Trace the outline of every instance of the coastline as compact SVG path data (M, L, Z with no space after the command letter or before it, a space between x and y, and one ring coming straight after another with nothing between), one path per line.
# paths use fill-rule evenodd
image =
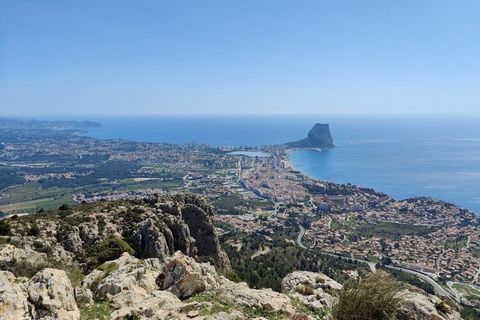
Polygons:
M386 194L391 198L395 200L404 200L416 198L429 198L433 200L438 201L444 202L454 206L472 213L476 216L480 218L480 212L473 209L466 208L465 206L459 204L453 203L440 197L433 197L435 196L416 194L411 196L405 197L397 197L393 196L388 192L384 192L383 190L375 188L371 186L358 184L349 182L339 182L332 180L319 178L311 175L306 172L295 165L294 161L290 157L290 151L306 151L308 150L319 151L314 148L289 148L286 150L286 154L282 161L285 165L285 169L294 170L300 172L304 176L308 178L316 181L332 183L337 184L349 184L361 188L366 188L374 190L377 192Z

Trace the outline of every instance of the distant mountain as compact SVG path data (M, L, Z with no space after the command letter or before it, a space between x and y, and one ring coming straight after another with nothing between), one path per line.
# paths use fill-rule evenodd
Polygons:
M75 121L53 120L54 121L46 120L23 119L9 118L0 118L0 128L13 129L59 129L63 130L68 129L78 129L89 128L102 127L101 123L89 121Z
M329 128L329 124L324 124L316 123L313 127L308 133L307 137L299 141L291 142L284 144L288 147L295 148L331 148L335 147Z

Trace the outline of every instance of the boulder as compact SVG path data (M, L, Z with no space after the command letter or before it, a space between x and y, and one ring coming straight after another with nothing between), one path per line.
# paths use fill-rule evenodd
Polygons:
M222 278L217 290L218 290L220 294L232 300L237 304L267 311L283 312L293 316L295 313L295 309L292 304L291 299L285 294L276 292L270 289L250 289L246 283L235 283L229 280Z
M76 288L74 289L75 299L76 302L78 307L84 307L93 304L93 295L90 289L79 287L81 288Z
M180 319L180 309L183 305L180 299L171 293L166 291L157 290L150 293L148 297L139 301L136 304L128 306L123 306L112 313L110 319L115 320L120 320L125 318L126 316L131 315L137 316L143 318L166 319Z
M20 283L18 281L12 273L7 271L0 271L0 319L5 320L11 320L30 319L30 307L27 300L27 294L24 286Z
M461 316L457 310L447 305L440 299L434 296L429 296L416 292L406 291L405 289L401 294L404 299L404 303L399 311L397 315L397 320L462 320Z
M9 262L14 260L18 262L24 262L30 264L40 264L46 261L47 255L44 253L40 253L28 248L22 249L24 248L17 248L16 246L9 244L0 247L0 261Z
M120 307L136 305L148 296L148 294L157 288L155 281L161 271L162 265L158 259L153 259L140 260L132 256L127 253L123 253L121 257L115 260L106 263L101 266L102 270L95 270L84 278L82 283L82 287L92 289L96 298L101 299L107 298L113 301L116 306Z
M26 285L29 300L35 307L33 318L40 318L49 316L55 319L75 320L80 318L80 314L75 299L74 290L65 272L61 270L46 268L35 275L30 279Z
M215 287L218 283L218 276L214 267L207 263L198 263L193 258L186 256L178 250L174 255L167 260L161 272L155 281L161 289L170 291L179 298L187 298L195 294Z
M332 279L321 273L317 273L304 271L296 271L287 275L282 281L282 292L292 297L300 299L305 304L311 308L316 309L322 309L325 307L331 307L334 303L336 298L343 286Z

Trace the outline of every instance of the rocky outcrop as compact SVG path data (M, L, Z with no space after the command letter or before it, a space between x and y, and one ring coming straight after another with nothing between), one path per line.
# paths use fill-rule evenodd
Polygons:
M30 307L27 300L27 293L24 287L16 277L11 273L7 271L0 271L0 319L7 320L11 320L30 319Z
M295 315L295 309L292 304L291 300L287 295L276 292L270 289L250 289L246 283L236 283L225 279L224 278L219 287L219 291L222 296L229 298L238 304L244 306L265 311L274 312L282 312L288 315Z
M212 221L208 216L212 214L208 213L201 206L197 206L192 204L187 204L182 211L182 216L188 227L192 236L196 241L196 247L199 255L207 258L222 271L229 268L229 258L223 250L216 249L221 247L218 239L215 235L215 228Z
M324 124L316 123L308 133L307 138L294 142L286 143L285 146L292 148L318 148L322 149L335 147L330 131L328 124Z
M62 270L47 268L38 273L27 282L26 287L28 296L28 300L34 307L31 318L38 319L44 318L48 316L54 319L76 320L80 318L80 313L75 300L74 290L65 272Z
M18 243L23 249L10 245L0 248L0 261L25 260L30 263L46 260L47 254L34 251L36 243L44 246L41 252L49 252L49 259L69 263L84 263L85 261L74 261L78 257L84 257L88 260L96 255L97 244L107 241L114 236L127 242L132 248L136 257L144 259L157 258L162 262L178 250L189 256L211 262L220 270L226 270L230 267L228 258L221 247L212 222L213 209L203 198L190 194L179 194L128 201L104 202L81 205L64 210L60 210L54 214L39 214L34 221L28 217L18 217L8 221L12 228L13 235L9 237L11 242ZM37 236L26 236L33 225L39 231ZM101 256L98 260L89 261L91 266L106 260Z
M304 271L297 271L289 274L282 280L282 292L303 302L304 304L313 309L322 309L326 307L331 307L334 303L343 286L332 279L321 273L317 273Z
M214 267L207 263L198 263L194 260L178 251L165 264L156 281L160 289L167 290L171 292L179 298L187 298L196 293L202 292L206 290L212 289L217 286L219 277L216 272Z
M462 320L461 316L456 307L449 305L440 299L434 296L428 296L417 292L403 291L401 294L404 300L403 304L397 315L397 320Z
M0 262L11 262L9 261L24 262L30 264L38 264L42 263L46 260L47 256L45 253L40 253L28 248L24 249L20 248L10 244L0 246Z
M99 269L93 271L82 281L82 288L93 290L95 298L101 300L106 299L111 301L116 310L111 314L111 319L122 319L129 314L149 319L251 319L246 315L242 313L243 308L257 309L263 312L276 312L285 316L279 319L286 319L296 314L296 310L291 300L287 295L267 289L258 290L249 288L246 283L235 283L220 276L212 265L208 263L200 263L178 251L162 265L159 259L152 259L140 260L125 253L118 259L106 263ZM187 299L203 293L209 293L206 296L221 297L222 302L229 301L227 306L220 306L231 310L227 312L218 309L220 305L215 305L215 300L199 302ZM200 311L208 316L201 316Z
M142 301L153 291L157 289L155 281L161 271L162 266L159 260L154 258L143 260L139 260L125 252L120 258L106 263L102 265L101 270L96 270L86 276L82 283L82 290L91 290L97 300L107 299L111 301L118 307L127 307L135 305Z

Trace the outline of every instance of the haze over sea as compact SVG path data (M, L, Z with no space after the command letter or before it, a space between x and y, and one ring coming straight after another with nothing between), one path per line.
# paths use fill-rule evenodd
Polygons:
M174 143L178 144L194 142L216 145L255 146L284 143L305 137L308 131L316 122L329 123L337 148L323 151L309 150L292 150L289 156L295 168L314 178L342 183L350 183L375 189L399 199L416 196L429 196L456 204L480 214L480 133L479 118L433 117L429 116L419 117L399 116L395 117L379 116L316 116L190 116L122 117L86 118L103 123L102 127L89 130L88 136L100 138L119 138L137 141Z

